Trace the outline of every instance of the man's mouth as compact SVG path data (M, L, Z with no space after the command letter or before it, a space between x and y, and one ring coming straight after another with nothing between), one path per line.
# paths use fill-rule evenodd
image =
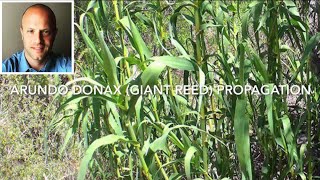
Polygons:
M44 49L45 48L41 46L39 47L31 47L34 51L38 52L42 52Z

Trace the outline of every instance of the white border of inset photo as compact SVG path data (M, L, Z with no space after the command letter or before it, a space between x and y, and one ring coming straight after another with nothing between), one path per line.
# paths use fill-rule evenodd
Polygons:
M72 0L4 0L0 1L0 10L1 8L0 17L0 28L3 32L2 25L3 27L3 3L51 3L71 3L71 51L71 57L72 68L71 72L2 72L2 64L3 60L4 60L2 56L3 54L3 48L2 48L4 44L2 34L3 34L1 31L0 36L0 42L1 40L0 47L0 52L1 62L0 75L24 75L31 74L35 75L48 74L74 74L75 70L74 48L74 1ZM59 32L59 26L58 28L58 34Z

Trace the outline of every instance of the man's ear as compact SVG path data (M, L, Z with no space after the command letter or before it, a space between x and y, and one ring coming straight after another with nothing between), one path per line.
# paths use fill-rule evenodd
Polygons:
M20 27L20 31L22 39L23 41L23 31L22 27Z

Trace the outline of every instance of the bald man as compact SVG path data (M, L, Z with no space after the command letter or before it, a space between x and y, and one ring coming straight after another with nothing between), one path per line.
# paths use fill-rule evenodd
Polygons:
M42 4L34 4L26 9L22 16L20 31L24 47L23 51L15 53L9 58L3 61L2 66L2 72L71 72L71 58L59 55L52 52L52 47L58 30L56 26L56 20L54 12L47 6Z

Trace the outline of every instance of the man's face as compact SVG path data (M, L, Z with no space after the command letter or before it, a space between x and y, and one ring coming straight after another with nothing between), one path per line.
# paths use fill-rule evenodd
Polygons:
M48 53L52 48L56 33L56 29L49 14L45 9L37 8L30 8L24 15L22 19L22 26L20 29L24 46L25 54L28 61L43 61Z

